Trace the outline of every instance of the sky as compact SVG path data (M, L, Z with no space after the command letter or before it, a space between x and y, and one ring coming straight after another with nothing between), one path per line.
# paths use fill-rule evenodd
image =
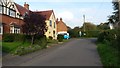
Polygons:
M17 3L23 6L25 1L27 3L30 5L30 10L35 11L51 10L55 10L54 11L56 18L62 18L65 23L72 28L76 27L77 26L81 27L83 24L83 15L85 15L85 20L86 22L90 22L97 25L101 23L107 22L108 16L112 14L113 10L113 7L111 2L113 1L109 0L97 0L99 1L95 0L41 0L43 1L39 0L15 0L13 0Z

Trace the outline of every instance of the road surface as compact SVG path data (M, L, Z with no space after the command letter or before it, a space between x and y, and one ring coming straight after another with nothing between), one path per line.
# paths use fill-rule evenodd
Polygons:
M2 58L4 58L3 61L3 65L6 66L102 66L100 59L100 58L97 51L97 47L95 43L96 39L72 39L71 41L64 44L59 45L55 46L52 47L44 50L35 52L24 56L16 56L8 57L11 55L6 55Z

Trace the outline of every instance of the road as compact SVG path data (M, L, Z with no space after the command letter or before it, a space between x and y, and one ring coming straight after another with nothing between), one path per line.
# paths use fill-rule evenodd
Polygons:
M97 47L95 43L96 39L75 39L71 40L71 41L64 44L59 45L55 46L52 47L44 50L35 52L24 56L19 57L21 56L19 56L15 57L17 56L11 58L13 60L9 60L11 59L7 57L6 58L7 54L4 58L3 56L4 60L3 58L3 65L6 66L102 66L100 59L100 58L97 51Z

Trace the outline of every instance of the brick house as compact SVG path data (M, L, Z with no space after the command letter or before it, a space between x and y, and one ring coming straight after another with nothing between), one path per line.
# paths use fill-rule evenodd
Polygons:
M56 20L57 26L57 34L62 33L67 33L68 29L66 24L65 24L62 19L61 17L59 22L58 19Z
M24 25L23 18L26 13L29 13L30 9L29 11L29 4L26 4L25 2L24 6L22 6L18 4L13 2L9 2L5 3L6 2L0 2L0 37L2 40L2 34L5 33L18 33L16 34L22 33L22 28L21 27L23 23ZM51 11L39 11L39 14L44 15L46 18L46 23L48 27L48 31L44 34L48 37L51 36L55 39L57 39L56 31L56 27L55 16L53 10L49 10Z
M17 4L13 2L0 2L0 35L1 37L0 38L2 39L2 34L5 33L21 33L22 31L21 30L21 26L24 22L23 21L23 14L21 14L20 10L19 12L18 4ZM24 12L23 10L23 13L27 11L27 9L19 5L21 8L25 10Z

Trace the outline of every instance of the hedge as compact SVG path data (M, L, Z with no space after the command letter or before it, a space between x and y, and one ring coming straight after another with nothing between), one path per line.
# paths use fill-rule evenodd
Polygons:
M63 39L64 36L60 34L59 34L57 38L59 42L62 42L64 38Z

